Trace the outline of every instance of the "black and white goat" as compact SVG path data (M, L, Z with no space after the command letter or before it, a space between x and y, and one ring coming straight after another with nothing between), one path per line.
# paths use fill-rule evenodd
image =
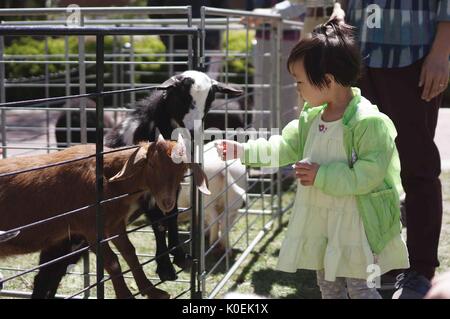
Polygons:
M216 93L222 93L231 96L240 96L243 92L231 86L210 79L206 74L196 71L187 71L169 79L152 91L148 97L136 103L134 110L124 120L105 136L105 145L114 148L136 144L142 141L154 141L159 131L165 139L171 139L174 130L182 126L193 131L196 120L203 120L213 101ZM175 280L177 276L169 257L168 250L174 257L174 263L182 269L190 266L190 258L179 245L177 217L178 205L168 214L171 217L159 222L164 216L160 208L154 203L145 198L141 198L138 213L144 213L151 222L156 240L157 272L161 280ZM81 256L76 254L69 257L40 270L35 278L33 296L35 298L52 298L68 266L77 262ZM83 238L73 238L60 243L58 246L41 253L40 264L69 253L74 249L87 244ZM166 230L168 230L168 247L166 241Z

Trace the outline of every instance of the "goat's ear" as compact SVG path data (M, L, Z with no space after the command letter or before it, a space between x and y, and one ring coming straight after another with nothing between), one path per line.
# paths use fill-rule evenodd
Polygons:
M198 189L204 194L207 195L211 195L211 193L208 188L208 180L206 175L199 164L195 163L190 163L190 167L193 173L194 180Z
M241 96L243 93L243 91L229 85L213 80L213 87L215 90L215 92L219 92L224 94L228 94L234 97Z
M133 152L119 172L108 180L110 182L122 181L127 179L133 176L138 173L145 163L147 158L147 147L140 147Z
M161 84L155 87L155 89L160 90L166 90L170 88L174 87L180 83L180 80L175 76L173 76Z

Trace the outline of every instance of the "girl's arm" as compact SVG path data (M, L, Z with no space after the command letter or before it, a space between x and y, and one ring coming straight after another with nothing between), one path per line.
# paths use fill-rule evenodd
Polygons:
M356 139L354 142L357 158L352 168L345 162L336 162L320 166L315 177L314 186L322 190L324 193L335 196L354 195L360 195L372 192L376 187L380 186L385 178L394 153L396 149L394 140L395 138L395 128L388 118L371 117L363 120L358 124L354 131L354 135Z
M216 145L219 155L224 159L229 159L240 158L244 165L256 167L280 167L294 163L299 160L299 121L296 120L289 123L283 130L281 135L273 135L268 140L261 138L254 140L250 140L246 143L239 143L232 141L217 141ZM223 155L225 150L226 157Z

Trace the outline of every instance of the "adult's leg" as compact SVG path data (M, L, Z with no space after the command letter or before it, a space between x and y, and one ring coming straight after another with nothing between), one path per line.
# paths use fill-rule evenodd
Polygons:
M442 102L442 95L428 102L421 99L422 89L418 87L420 73L423 61L421 60L408 67L391 69L366 69L360 84L363 96L367 98L392 119L398 131L396 142L400 154L402 183L406 193L407 243L410 258L411 270L414 270L430 279L434 276L435 268L439 266L437 253L442 220L442 198L441 183L439 179L440 171L440 156L434 138L439 108Z

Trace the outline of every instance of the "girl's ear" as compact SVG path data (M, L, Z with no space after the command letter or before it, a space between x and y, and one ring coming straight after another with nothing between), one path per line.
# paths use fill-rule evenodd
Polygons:
M326 74L325 75L325 80L327 84L328 87L334 83L335 83L335 79L333 75L328 73Z

